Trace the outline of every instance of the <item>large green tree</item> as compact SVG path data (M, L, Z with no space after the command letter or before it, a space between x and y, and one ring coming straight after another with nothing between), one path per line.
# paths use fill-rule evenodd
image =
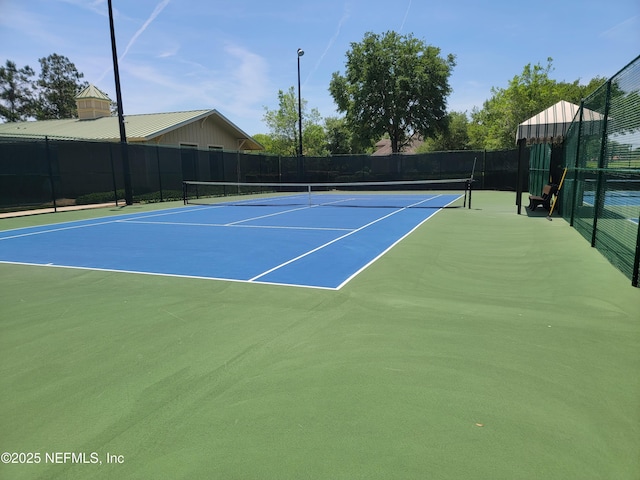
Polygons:
M37 84L39 92L39 97L36 115L37 120L77 118L77 109L75 99L77 93L89 84L81 81L84 76L67 57L56 54L52 54L47 57L39 59L41 70Z
M491 150L513 148L515 143L515 135L519 124L551 106L561 100L577 103L606 80L596 77L587 84L582 86L578 80L570 83L557 81L549 77L553 70L552 59L548 57L546 66L527 64L520 75L516 75L510 80L507 88L491 88L492 97L484 102L482 109L474 109L469 127L469 135L472 147Z
M346 114L346 119L355 139L363 149L386 135L390 138L393 152L398 152L416 137L428 138L438 132L446 113L446 99L450 92L449 78L455 63L454 56L450 54L444 58L440 56L440 49L429 45L411 35L403 35L390 31L382 35L366 33L362 42L351 44L351 50L347 52L346 69L344 76L335 71L330 84L330 92L340 111Z
M0 118L7 122L14 122L27 120L34 113L35 99L32 77L36 75L31 67L27 66L18 69L14 61L7 60L4 66L0 67Z
M278 108L273 110L266 109L263 119L270 131L266 137L261 136L261 142L268 152L285 156L296 156L298 152L299 138L299 123L298 100L293 86L285 92L281 90L278 93ZM303 154L309 156L319 156L328 154L326 144L326 136L321 123L322 119L317 109L307 110L307 101L302 99L301 103L302 117Z

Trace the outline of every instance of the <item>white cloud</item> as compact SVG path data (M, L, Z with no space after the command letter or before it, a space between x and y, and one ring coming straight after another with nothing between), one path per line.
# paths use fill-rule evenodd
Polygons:
M618 41L622 41L637 42L640 38L640 16L636 15L625 20L600 33L599 36L605 38Z
M402 32L410 10L412 2L412 0L409 0L409 3L406 10L401 26L399 32Z
M176 55L180 49L180 45L175 45L163 51L156 57L161 58L167 58L172 57Z
M307 76L304 82L305 84L312 76L316 72L323 60L334 44L338 38L341 32L342 28L345 23L350 17L350 4L348 3L344 5L343 14L338 24L336 31L329 41L325 49L317 61L315 65L311 71Z
M127 45L123 53L121 54L120 59L124 58L140 36L152 23L163 10L169 4L170 0L162 0L156 7L150 16L145 22L135 33Z
M268 69L267 62L260 56L242 47L235 45L227 44L224 51L231 56L231 62L236 65L232 70L232 76L235 80L236 89L243 93L249 98L262 97L265 90L266 77Z
M122 80L124 109L127 114L152 113L167 111L205 109L216 109L229 118L243 129L257 131L261 129L259 124L264 113L262 106L270 94L270 83L268 75L268 65L264 58L239 45L228 43L223 50L223 57L216 71L191 60L175 57L166 57L166 63L159 64L136 62L122 62L120 71ZM180 64L183 68L174 68Z

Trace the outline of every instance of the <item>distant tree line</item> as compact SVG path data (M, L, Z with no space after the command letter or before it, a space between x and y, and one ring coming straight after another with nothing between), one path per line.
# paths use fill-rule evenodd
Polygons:
M426 44L410 35L401 36L392 31L382 35L367 33L362 43L353 43L347 57L345 74L334 73L329 88L340 112L345 114L343 118L330 117L323 120L315 109L306 114L306 102L302 102L304 155L314 156L371 152L376 142L384 138L390 139L393 152L400 152L417 138L423 141L416 152L463 150L497 150L515 148L515 134L519 124L561 100L577 104L605 82L605 78L595 77L587 83L558 81L551 78L553 60L548 57L546 66L527 64L521 74L513 76L506 88L492 87L490 98L470 112L446 112L446 100L451 91L448 80L456 63L453 55L441 56L440 49ZM254 136L269 152L282 155L296 155L298 117L294 87L285 92L279 91L279 109L267 110L264 119L271 133Z
M40 67L40 72L38 77L30 66L26 66L18 68L15 62L8 60L0 69L0 119L6 122L17 122L31 119L42 120L72 118L77 117L77 110L75 98L80 91L88 86L87 82L82 81L83 75L67 57L55 54L39 59Z
M346 54L345 73L334 72L328 88L342 116L323 118L316 108L309 109L306 100L301 101L303 154L308 156L371 153L378 141L385 138L390 141L393 152L400 152L418 139L422 142L417 152L478 149L496 150L515 148L515 133L519 124L561 100L578 103L607 80L597 76L586 83L557 81L551 78L553 60L548 57L546 66L527 64L521 74L513 76L506 88L492 87L490 98L470 112L447 111L446 101L452 90L448 82L455 65L455 58L452 54L442 55L440 49L410 35L402 35L391 31L381 35L368 32L361 43L354 42ZM0 69L0 119L6 122L70 118L77 117L75 95L88 84L72 62L64 56L54 54L39 59L40 71L38 77L30 66L19 67L9 59ZM271 110L265 108L264 123L270 132L253 136L270 153L286 156L296 156L298 146L298 102L294 87L278 91L278 108Z

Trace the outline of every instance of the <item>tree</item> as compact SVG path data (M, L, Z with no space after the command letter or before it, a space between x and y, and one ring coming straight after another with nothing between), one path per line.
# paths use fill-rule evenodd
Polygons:
M287 156L297 156L299 143L298 102L293 85L286 93L279 89L278 96L279 109L275 110L270 110L265 107L265 114L263 119L270 130L269 141L263 139L262 143L269 153ZM303 125L303 154L313 156L327 155L326 136L321 125L322 118L316 108L307 113L307 103L303 98L301 102Z
M552 63L552 58L548 58L546 68L539 64L534 65L528 64L524 67L522 74L514 76L510 81L506 89L493 87L491 91L492 97L485 101L481 110L476 108L472 112L472 120L469 126L469 135L472 146L476 148L493 150L500 149L513 148L515 143L515 135L519 124L551 106L561 100L578 103L605 80L595 77L586 86L580 85L578 80L572 83L558 82L550 78L550 74L553 70Z
M297 128L298 122L297 101L295 96L294 87L290 87L287 92L280 90L278 92L278 102L279 108L276 110L270 110L265 107L265 114L263 119L270 131L271 141L271 153L288 156L296 156L298 143L297 138Z
M49 57L39 59L41 70L37 84L39 88L39 98L36 116L38 120L77 118L77 109L75 99L77 93L88 85L88 83L79 81L85 76L78 72L75 66L67 57L52 53Z
M252 136L253 139L255 140L263 146L265 151L273 153L272 138L270 135L260 133Z
M346 122L345 118L329 117L325 119L325 129L327 141L327 148L330 154L338 155L339 154L349 154L354 153L354 149L351 131L350 131Z
M401 35L391 31L381 35L366 33L362 43L351 43L351 50L347 52L346 71L344 76L335 71L330 82L330 92L340 111L346 114L347 122L361 148L372 144L387 134L391 141L393 153L398 152L416 136L429 137L438 132L446 112L446 98L452 90L448 82L452 69L455 65L454 56L450 54L445 58L440 58L440 49L426 44L410 35Z
M303 120L302 124L303 130L303 153L307 156L327 156L329 152L327 145L327 139L326 132L322 124L323 120L319 112L315 107L310 112L305 113L303 109Z
M457 112L453 111L447 115L444 129L431 138L427 138L423 144L417 149L417 153L437 151L445 151L466 150L470 148L470 144L468 132L468 119L465 112Z
M7 60L5 66L0 68L0 117L7 122L15 122L27 120L34 113L35 99L31 78L36 74L28 65L19 69L13 61Z

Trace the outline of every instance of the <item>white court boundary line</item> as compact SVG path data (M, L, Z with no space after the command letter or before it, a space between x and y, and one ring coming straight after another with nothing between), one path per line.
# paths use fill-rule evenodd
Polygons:
M188 210L182 210L183 207L173 207L157 213L148 215L136 213L123 214L119 214L112 217L105 217L102 219L86 219L55 223L14 228L15 229L0 230L0 235L6 232L37 229L42 229L34 232L26 232L22 234L4 237L0 237L0 241L9 239L55 232L80 228L85 228L95 226L99 226L112 223L127 222L129 218L122 218L137 215L141 219L153 217L186 213ZM213 208L217 208L214 206L204 206L197 210ZM57 225L68 225L57 228L49 228ZM104 221L93 221L95 220L106 220Z
M438 209L422 221L392 244L362 267L355 272L350 276L342 283L336 287L336 290L339 290L348 283L354 278L383 256L394 247L417 229L426 222L447 207L461 198L459 197L453 200L443 207Z
M203 280L226 281L237 283L246 283L316 289L337 291L341 289L364 270L374 263L404 239L427 221L445 208L461 198L460 195L444 206L436 209L433 213L420 222L365 265L356 271L337 287L328 287L312 285L263 281L258 279L268 274L367 228L383 220L415 206L428 202L443 195L443 193L396 210L354 230L345 229L348 233L326 243L294 258L247 280L231 278L202 276L115 269L63 265L8 261L0 260L0 264L5 264L72 269L78 270L147 275L152 276L183 278ZM0 240L64 230L102 225L112 223L136 223L136 219L114 218L108 221L92 223L84 225L78 225L0 238ZM190 208L184 211L179 206L180 210L142 216L138 218L146 218L183 213L194 210ZM222 207L226 205L213 205L211 206L197 206L197 210ZM234 225L234 227L255 228L260 226ZM83 222L88 220L78 220L71 222L63 222L59 224ZM22 230L39 226L18 228L12 230ZM139 222L144 223L161 224L164 222ZM129 216L134 214L125 214L117 217ZM185 225L184 223L174 222L178 225Z
M256 280L275 271L299 260L320 250L325 248L330 245L361 231L383 220L406 210L439 197L440 195L412 204L394 211L388 214L378 218L362 226L324 244L272 268L256 276L248 281L251 282ZM427 218L433 216L433 214L428 217Z
M47 264L43 264L24 262L17 262L0 260L0 264L18 265L27 266L56 268L89 271L143 275L151 276L181 278L203 280L224 281L238 283L249 283L266 285L316 289L329 290L338 290L334 287L326 287L314 285L291 284L283 283L260 281L252 281L233 278L200 276L194 275L178 274L166 273L148 272L132 270L124 270L95 267L71 266L67 265Z
M0 237L0 241L31 236L57 232L61 231L105 225L113 223L148 223L163 224L163 222L140 222L144 219L170 215L175 215L210 209L221 208L226 205L212 205L208 206L198 206L194 209L181 207L173 208L151 214L131 214L117 215L104 221L91 221L94 219L88 219L35 226L22 227L14 229L0 231L0 235L6 232L42 228L42 230L27 232L15 235L1 236ZM56 225L69 225L56 228L47 228ZM172 224L179 225L181 222L167 222L167 224ZM135 215L139 216L132 218L121 218ZM77 225L73 225L82 222L90 222ZM287 212L277 212L281 214Z

